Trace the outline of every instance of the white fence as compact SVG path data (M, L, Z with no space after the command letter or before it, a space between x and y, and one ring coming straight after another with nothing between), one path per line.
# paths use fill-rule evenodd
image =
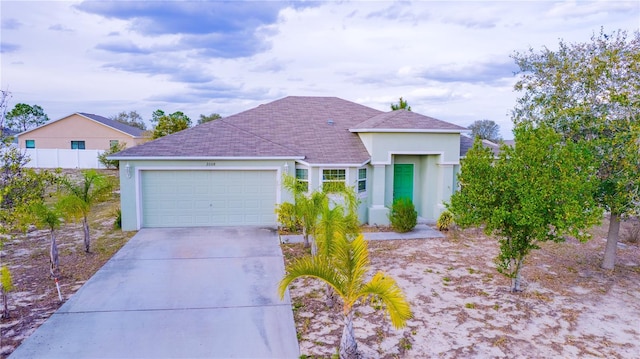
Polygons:
M86 150L64 149L39 149L22 149L29 156L30 160L26 167L37 168L62 168L71 169L75 168L98 169L106 168L98 161L98 155L104 152L104 150Z

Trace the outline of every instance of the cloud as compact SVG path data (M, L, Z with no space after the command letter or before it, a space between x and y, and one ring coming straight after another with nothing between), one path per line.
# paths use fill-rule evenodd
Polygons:
M7 53L16 52L20 47L19 45L10 43L0 42L0 53Z
M234 1L230 2L212 1L171 1L167 2L145 1L85 1L76 6L81 11L116 19L128 21L130 30L139 34L151 37L163 35L181 35L178 47L199 50L201 54L214 57L227 58L246 57L264 51L270 47L263 40L263 28L276 23L281 10L287 7L289 3L277 1Z
M427 13L416 13L416 9L412 7L410 2L406 1L393 2L394 3L386 8L371 12L366 15L365 19L374 19L397 20L413 22L422 19L426 19L429 17Z
M273 73L277 73L285 70L285 66L284 62L276 60L277 59L271 59L255 66L250 69L250 71L254 72Z
M567 1L556 3L553 6L547 13L548 16L557 17L561 17L566 19L573 18L583 18L601 14L627 12L637 11L640 7L639 3L636 1L577 1Z
M177 60L168 58L154 59L138 57L129 59L125 61L105 64L103 67L129 72L141 73L149 75L161 75L168 76L171 81L189 84L210 82L216 78L206 72L207 71L199 66L191 65L177 65Z
M468 64L452 64L436 65L417 70L417 76L423 79L440 82L456 82L493 84L507 78L512 78L514 73L519 69L513 61L507 60L502 61L494 61L480 62Z
M129 41L125 41L121 42L117 42L105 43L96 45L96 49L117 53L140 54L147 54L151 53L151 50L142 48Z
M9 18L5 19L2 19L1 23L0 24L0 28L4 29L5 30L13 30L18 29L23 25L19 21L13 18Z
M73 32L75 31L61 24L56 24L51 26L48 29L50 30L64 32Z

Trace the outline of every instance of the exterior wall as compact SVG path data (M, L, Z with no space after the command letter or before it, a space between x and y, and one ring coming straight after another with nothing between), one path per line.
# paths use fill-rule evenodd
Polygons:
M85 149L90 150L104 150L109 149L111 140L117 140L121 143L126 143L128 147L132 147L145 141L147 139L139 138L135 138L122 132L118 131L76 114L55 121L36 129L18 137L20 148L26 148L26 140L35 140L36 149L71 149L71 141L85 141Z
M359 133L360 138L371 155L371 166L373 170L373 175L368 177L373 181L370 187L377 191L383 190L384 195L374 193L369 196L368 211L368 223L384 225L389 224L387 216L393 201L393 194L394 164L414 164L414 178L413 201L419 216L429 220L435 220L444 209L444 203L448 201L455 187L455 171L459 166L459 155L460 135L456 133Z
M284 201L292 201L292 197L287 191L282 188L281 178L284 172L284 164L288 163L288 172L292 175L296 173L294 171L295 165L293 161L272 160L211 160L207 161L203 160L133 160L130 161L120 160L120 180L122 223L122 229L126 231L139 229L141 225L138 220L138 213L140 210L140 171L155 169L178 170L210 170L255 169L276 170L278 179L277 198L277 203L281 203Z

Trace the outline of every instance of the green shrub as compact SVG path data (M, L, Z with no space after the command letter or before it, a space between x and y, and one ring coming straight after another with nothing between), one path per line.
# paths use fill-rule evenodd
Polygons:
M395 200L392 206L389 218L393 230L400 233L410 232L417 224L417 212L414 205L410 199L406 198L400 198L402 199Z
M448 231L451 227L453 223L453 215L450 211L446 210L442 212L438 218L436 223L438 230L443 231Z
M115 143L115 142L111 144L110 148L102 153L103 154L98 155L98 161L108 169L119 169L119 160L108 160L107 157L113 154L121 151L126 148L126 143L122 142L123 143Z
M300 231L302 227L300 221L295 214L295 208L293 204L288 202L284 202L276 207L277 220L280 225L281 229L290 232L296 232Z
M122 216L121 209L117 209L115 212L115 216L116 216L114 223L114 229L121 229L122 227Z

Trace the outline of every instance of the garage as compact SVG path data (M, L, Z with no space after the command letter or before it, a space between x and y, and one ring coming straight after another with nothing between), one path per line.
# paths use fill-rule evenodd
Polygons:
M260 225L276 226L276 216L274 212L277 199L277 172L273 170L142 170L140 174L141 222L143 227L187 227L210 226Z

